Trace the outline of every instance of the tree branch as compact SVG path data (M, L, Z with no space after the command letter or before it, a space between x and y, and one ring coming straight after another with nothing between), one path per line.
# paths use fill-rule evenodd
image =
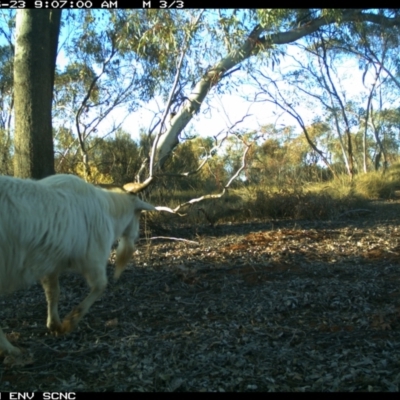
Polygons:
M231 52L207 71L195 86L186 103L174 118L171 125L159 140L157 147L157 152L158 168L162 169L165 162L175 146L179 135L195 114L199 111L200 107L211 88L217 84L227 72L246 59L260 51L272 48L273 45L285 44L293 42L316 31L323 26L329 25L339 21L333 16L321 17L286 32L281 32L261 37L267 28L260 25L256 26L245 41L242 46ZM363 13L362 9L346 10L340 17L340 23L359 21L370 22L388 26L400 25L400 17L391 18L370 13Z

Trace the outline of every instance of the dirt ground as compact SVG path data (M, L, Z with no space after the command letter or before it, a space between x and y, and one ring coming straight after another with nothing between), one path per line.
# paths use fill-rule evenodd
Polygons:
M39 284L0 299L0 323L11 342L26 351L21 358L0 357L0 391L400 391L400 202L375 202L370 205L369 212L349 213L334 221L270 221L195 227L173 226L151 231L149 236L181 238L187 240L142 239L131 263L118 282L112 281L113 255L108 269L110 280L106 293L92 308L75 332L60 338L51 336L45 328L46 306L43 290ZM61 281L60 315L66 315L89 291L81 276L64 275Z

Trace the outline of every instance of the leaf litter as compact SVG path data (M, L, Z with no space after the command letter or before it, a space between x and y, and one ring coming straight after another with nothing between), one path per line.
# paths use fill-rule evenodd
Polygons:
M119 281L112 281L114 254L110 257L109 275L110 283L103 297L94 304L75 332L63 337L53 337L45 330L46 302L40 284L0 298L1 325L12 343L26 350L18 360L10 356L0 358L0 391L283 391L400 391L400 202L376 203L377 212L365 218L355 216L333 221L260 221L211 227L168 226L163 228L163 235L185 238L192 241L141 240L129 266ZM61 278L60 315L64 315L88 293L88 287L79 275L66 275ZM157 236L157 227L151 233Z

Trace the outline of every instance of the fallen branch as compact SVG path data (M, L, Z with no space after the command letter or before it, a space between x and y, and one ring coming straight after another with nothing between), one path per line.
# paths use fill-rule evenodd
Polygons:
M193 241L181 238L169 237L160 236L158 237L152 237L148 239L144 238L142 239L140 239L140 241L153 240L161 239L177 241L182 241L191 244L200 245L200 243L198 242Z
M173 210L171 208L163 206L157 206L154 208L158 211L163 211L179 215L180 216L186 216L186 214L183 214L177 213L177 210L180 208L177 208Z

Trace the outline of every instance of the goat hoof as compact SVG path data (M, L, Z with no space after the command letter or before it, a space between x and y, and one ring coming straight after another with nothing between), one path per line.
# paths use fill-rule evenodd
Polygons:
M61 323L59 322L54 322L52 323L47 325L48 328L51 334L55 336L59 336L62 334L62 330Z
M75 325L71 319L65 319L62 324L60 330L60 334L67 334L71 332L75 327Z
M60 329L64 335L65 334L68 333L75 329L82 315L82 311L80 307L79 306L74 309L66 316L61 325Z

